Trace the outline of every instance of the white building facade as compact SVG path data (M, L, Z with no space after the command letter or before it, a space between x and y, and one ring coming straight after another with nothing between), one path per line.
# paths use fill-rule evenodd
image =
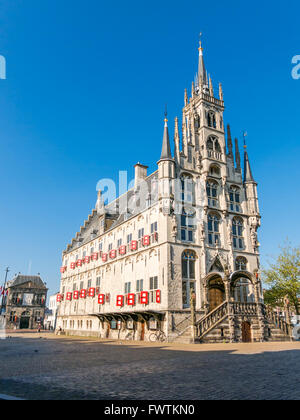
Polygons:
M258 230L261 220L258 203L257 185L252 175L246 145L244 149L244 167L242 172L241 158L237 139L233 142L229 125L225 131L223 91L220 84L218 98L214 92L212 82L205 69L202 46L200 44L198 74L189 98L186 90L180 135L178 118L175 122L174 154L171 150L167 117L165 121L162 152L157 171L148 176L147 167L137 163L135 167L135 186L108 206L104 205L100 190L95 209L63 253L61 287L57 300L59 305L57 326L67 334L120 339L148 340L156 337L170 341L260 341L272 338L272 326L269 322L263 300L260 276Z

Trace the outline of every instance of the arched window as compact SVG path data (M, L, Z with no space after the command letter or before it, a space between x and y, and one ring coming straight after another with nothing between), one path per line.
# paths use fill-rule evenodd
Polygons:
M234 292L234 297L235 301L243 303L251 303L255 302L255 297L252 283L246 278L241 278L235 283Z
M216 126L216 117L214 113L215 112L210 111L209 113L208 111L207 121L208 119L208 126L212 128L216 128L217 124Z
M210 180L208 181L207 182L207 189L208 205L211 207L217 207L218 205L218 184L216 181Z
M218 214L212 213L208 215L208 239L209 245L213 246L220 245L220 217Z
M195 269L196 260L196 256L195 252L190 250L186 250L182 256L182 264L183 294L183 308L190 308L190 301L191 293L195 293L195 280L196 276Z
M219 166L213 164L213 165L210 166L209 174L212 176L219 177L220 177L221 171Z
M248 263L247 259L244 257L238 257L236 258L235 267L236 271L247 271L247 267Z
M190 214L184 211L181 217L181 240L183 241L190 242L194 242L194 232L196 224L195 215L194 213L190 213Z
M209 136L209 137L206 144L207 144L208 156L210 158L218 160L222 160L222 150L219 142L217 137L213 136Z
M241 195L240 188L239 188L235 186L231 186L229 191L230 201L230 210L234 212L241 212Z
M234 218L233 221L232 225L233 233L233 245L235 249L244 249L243 228L244 230L243 221L243 220L239 218Z

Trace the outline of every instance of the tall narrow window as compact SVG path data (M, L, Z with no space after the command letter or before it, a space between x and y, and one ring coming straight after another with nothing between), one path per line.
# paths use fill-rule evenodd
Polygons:
M194 242L194 233L196 221L195 220L195 215L193 214L188 214L184 212L183 213L181 217L181 240L187 242Z
M207 187L208 205L211 207L218 207L218 183L210 180L210 181L207 182Z
M183 283L182 286L183 308L190 308L190 301L191 293L195 292L195 280L196 276L195 271L196 255L194 251L188 250L183 253L182 258L182 279Z
M219 215L215 214L209 214L208 219L208 239L209 245L213 246L220 245L220 219Z
M230 199L230 210L234 212L241 212L241 203L240 190L238 187L232 186L231 185L229 193Z
M243 220L239 218L235 218L234 217L232 226L233 232L233 245L235 249L244 249L243 229Z

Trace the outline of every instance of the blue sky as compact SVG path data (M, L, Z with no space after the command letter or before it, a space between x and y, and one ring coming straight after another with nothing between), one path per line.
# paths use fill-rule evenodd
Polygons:
M160 154L163 129L163 112L167 101L170 121L181 114L185 88L189 89L197 68L198 33L203 32L206 65L215 85L222 81L226 107L225 120L231 124L233 135L241 137L243 129L248 131L248 149L254 175L259 184L260 203L263 219L260 234L262 261L265 265L269 255L276 255L280 244L288 237L295 245L299 244L299 115L300 81L291 79L292 57L300 54L299 2L291 0L285 3L270 1L177 1L125 1L104 2L97 0L0 0L0 53L7 59L7 80L0 80L0 181L1 189L0 220L1 226L0 283L7 265L11 266L11 273L40 273L53 293L58 289L62 251L82 224L96 202L96 182L103 177L117 179L118 170L128 170L133 176L133 165L139 161L150 166L153 171Z

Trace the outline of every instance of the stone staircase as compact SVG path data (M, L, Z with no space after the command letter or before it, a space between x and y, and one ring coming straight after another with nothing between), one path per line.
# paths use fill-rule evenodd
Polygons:
M270 342L288 341L292 340L291 336L292 336L291 326L288 325L278 314L273 311L268 309L264 305L264 315L266 320L266 324L267 332L266 340Z
M265 305L261 304L252 303L230 302L226 301L196 322L195 329L195 343L226 343L242 340L236 331L236 322L239 326L245 318L250 319L253 327L253 332L252 341L261 341L262 332L261 331L261 319L263 316L264 334L264 341L291 341L291 327L273 311L267 309ZM192 333L191 320L190 314L178 324L175 329L175 335L171 341L181 343L193 343Z

